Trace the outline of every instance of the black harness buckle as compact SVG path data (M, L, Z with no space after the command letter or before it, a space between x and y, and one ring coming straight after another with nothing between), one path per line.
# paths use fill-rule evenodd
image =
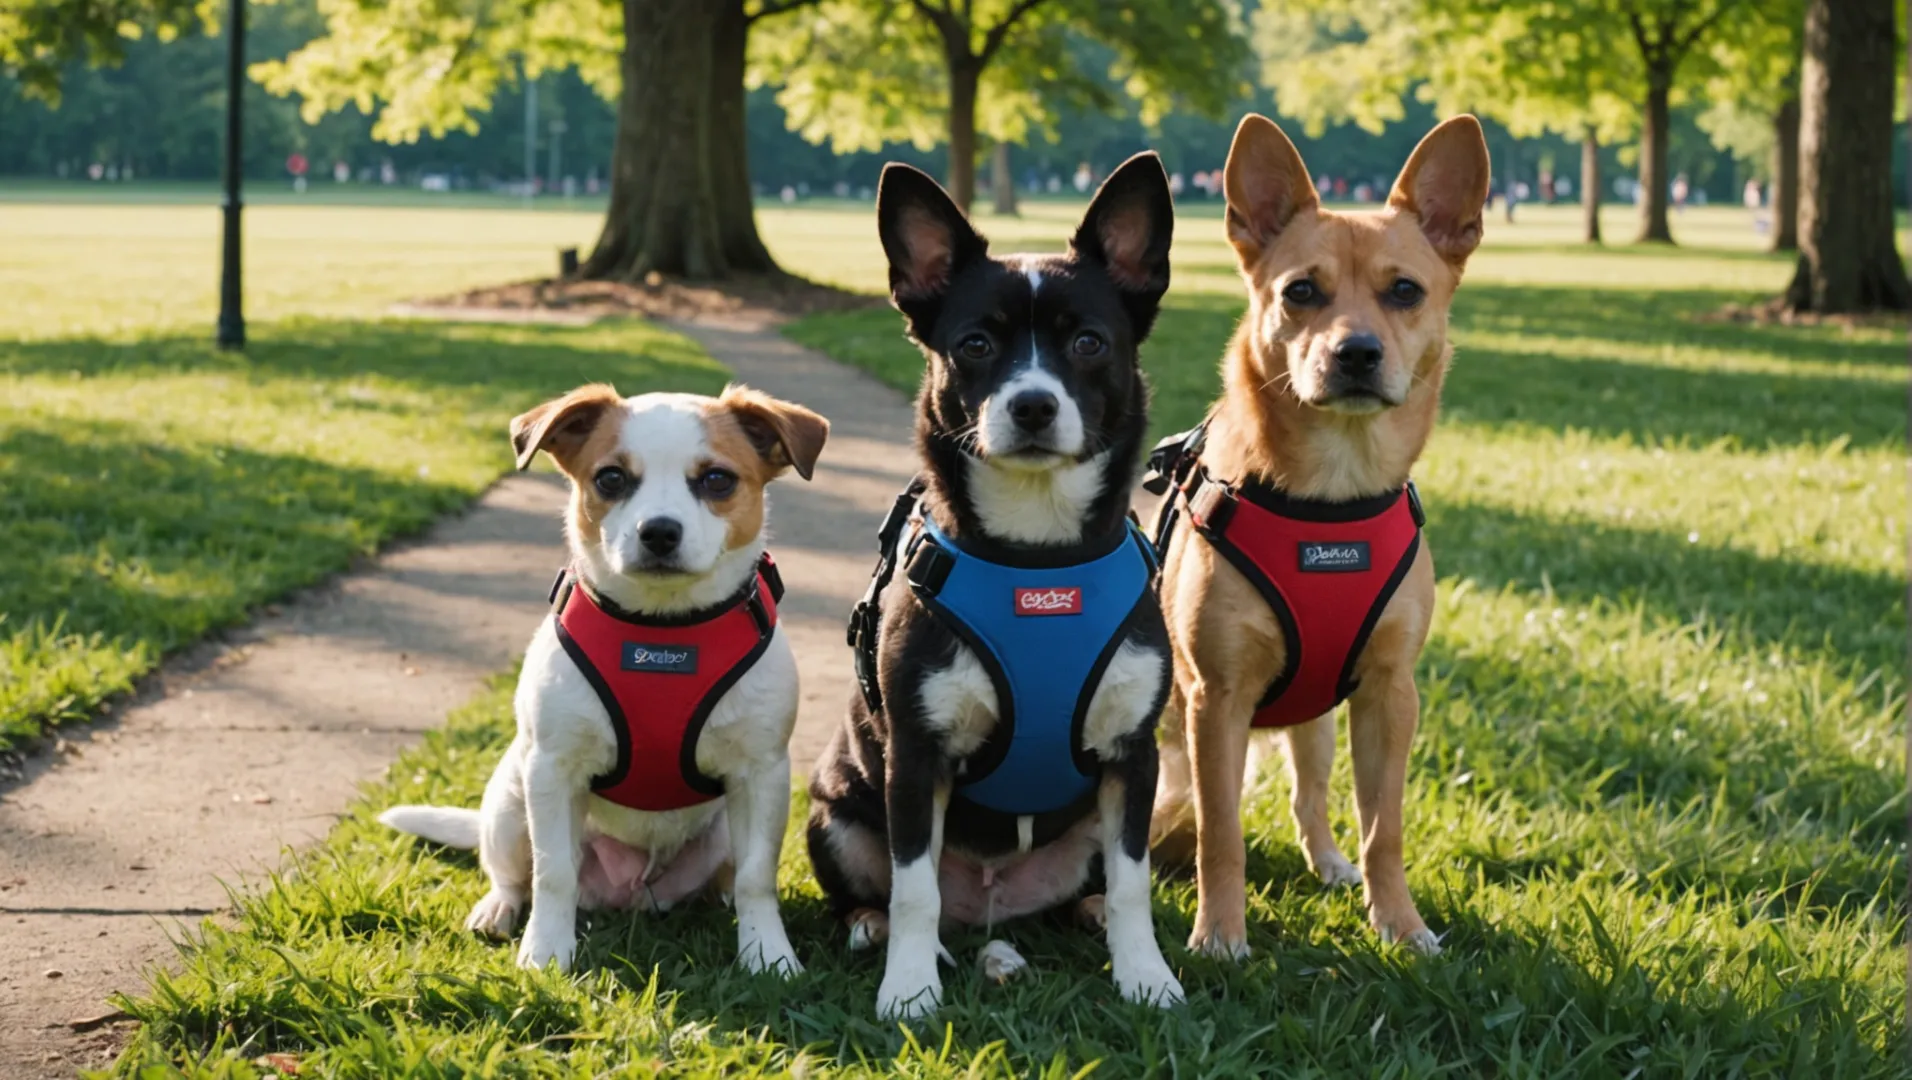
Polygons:
M881 695L877 667L877 650L881 613L880 596L894 576L898 561L898 547L927 485L916 477L899 496L878 530L879 558L864 596L853 607L846 625L846 642L853 651L854 667L858 684L867 705L873 712L881 709Z
M1426 515L1416 486L1413 481L1409 480L1406 485L1406 491L1410 512L1417 529L1424 528L1426 524Z
M1206 421L1194 428L1162 438L1150 452L1142 485L1145 490L1157 495L1165 494L1171 485L1179 481L1185 465L1198 457L1205 439Z

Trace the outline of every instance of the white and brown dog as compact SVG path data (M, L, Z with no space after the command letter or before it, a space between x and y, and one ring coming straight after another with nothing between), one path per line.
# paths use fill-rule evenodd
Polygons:
M477 848L491 887L466 920L468 928L493 936L509 935L528 899L532 908L517 960L521 967L572 966L578 908L662 910L734 875L740 963L751 971L799 972L778 908L776 878L790 795L789 741L799 703L797 664L774 610L781 583L765 552L765 486L791 467L808 479L828 434L828 422L808 410L737 386L714 398L681 393L622 397L609 386L592 384L514 418L511 434L520 469L543 449L573 483L567 528L571 562L526 656L515 699L517 734L488 783L480 810L399 805L380 816L390 826L451 847Z

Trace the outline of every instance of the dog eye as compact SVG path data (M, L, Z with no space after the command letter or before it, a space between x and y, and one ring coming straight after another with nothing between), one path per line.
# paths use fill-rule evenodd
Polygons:
M1102 354L1107 348L1106 342L1097 334L1084 332L1077 335L1072 342L1072 350L1077 357L1084 358L1093 358Z
M1406 278L1397 278L1388 289L1387 296L1390 301L1399 307L1411 307L1419 303L1425 295L1425 291L1418 283Z
M1311 280L1301 279L1291 283L1283 289L1282 294L1287 302L1300 306L1308 306L1318 303L1322 298L1321 292Z
M987 336L980 334L972 334L962 339L958 346L957 351L962 358L974 361L987 360L993 353L993 344Z
M598 471L593 478L594 487L603 498L613 500L623 497L635 486L629 474L622 468L610 466Z
M698 490L707 497L717 499L726 498L734 492L738 481L737 475L725 469L711 468L700 475L694 483Z

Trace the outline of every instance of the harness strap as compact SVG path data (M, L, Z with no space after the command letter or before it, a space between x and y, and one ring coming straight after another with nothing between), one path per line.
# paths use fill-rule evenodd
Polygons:
M878 631L881 617L880 596L893 578L898 563L897 550L904 530L915 512L927 484L917 476L900 493L878 531L879 558L864 596L854 605L847 624L847 642L853 651L856 678L865 701L871 712L880 711L882 704L877 668Z

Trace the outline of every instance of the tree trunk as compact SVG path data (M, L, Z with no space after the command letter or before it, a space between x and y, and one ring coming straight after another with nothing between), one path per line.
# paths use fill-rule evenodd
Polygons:
M1594 130L1590 125L1583 134L1580 180L1583 210L1583 240L1589 244L1601 244L1599 213L1601 198L1599 156L1600 145Z
M1792 252L1798 248L1797 229L1800 104L1796 96L1781 106L1775 114L1773 173L1770 202L1773 232L1770 250L1777 252Z
M1912 289L1895 246L1891 184L1892 122L1897 44L1893 0L1810 0L1806 13L1800 134L1799 263L1784 300L1792 310L1831 313L1912 309Z
M1012 173L1010 147L1008 143L998 140L993 148L991 182L994 201L994 212L999 215L1019 216L1017 196Z
M732 271L764 273L779 270L757 231L749 167L745 78L747 46L752 23L745 13L742 0L726 0L717 16L711 74L711 127L709 153L716 210L723 251Z
M653 272L702 280L719 279L741 271L775 269L754 230L743 137L741 60L748 30L740 0L622 0L624 43L620 61L622 82L610 180L610 201L600 241L580 271L585 278L640 280ZM717 92L719 78L735 84Z
M1637 241L1672 243L1668 216L1668 169L1669 104L1671 73L1668 69L1649 71L1649 87L1643 123L1639 160L1639 177L1641 188L1641 226Z
M967 213L975 195L976 163L975 109L980 77L980 68L972 57L957 54L952 47L949 57L949 138L948 191L954 202Z

